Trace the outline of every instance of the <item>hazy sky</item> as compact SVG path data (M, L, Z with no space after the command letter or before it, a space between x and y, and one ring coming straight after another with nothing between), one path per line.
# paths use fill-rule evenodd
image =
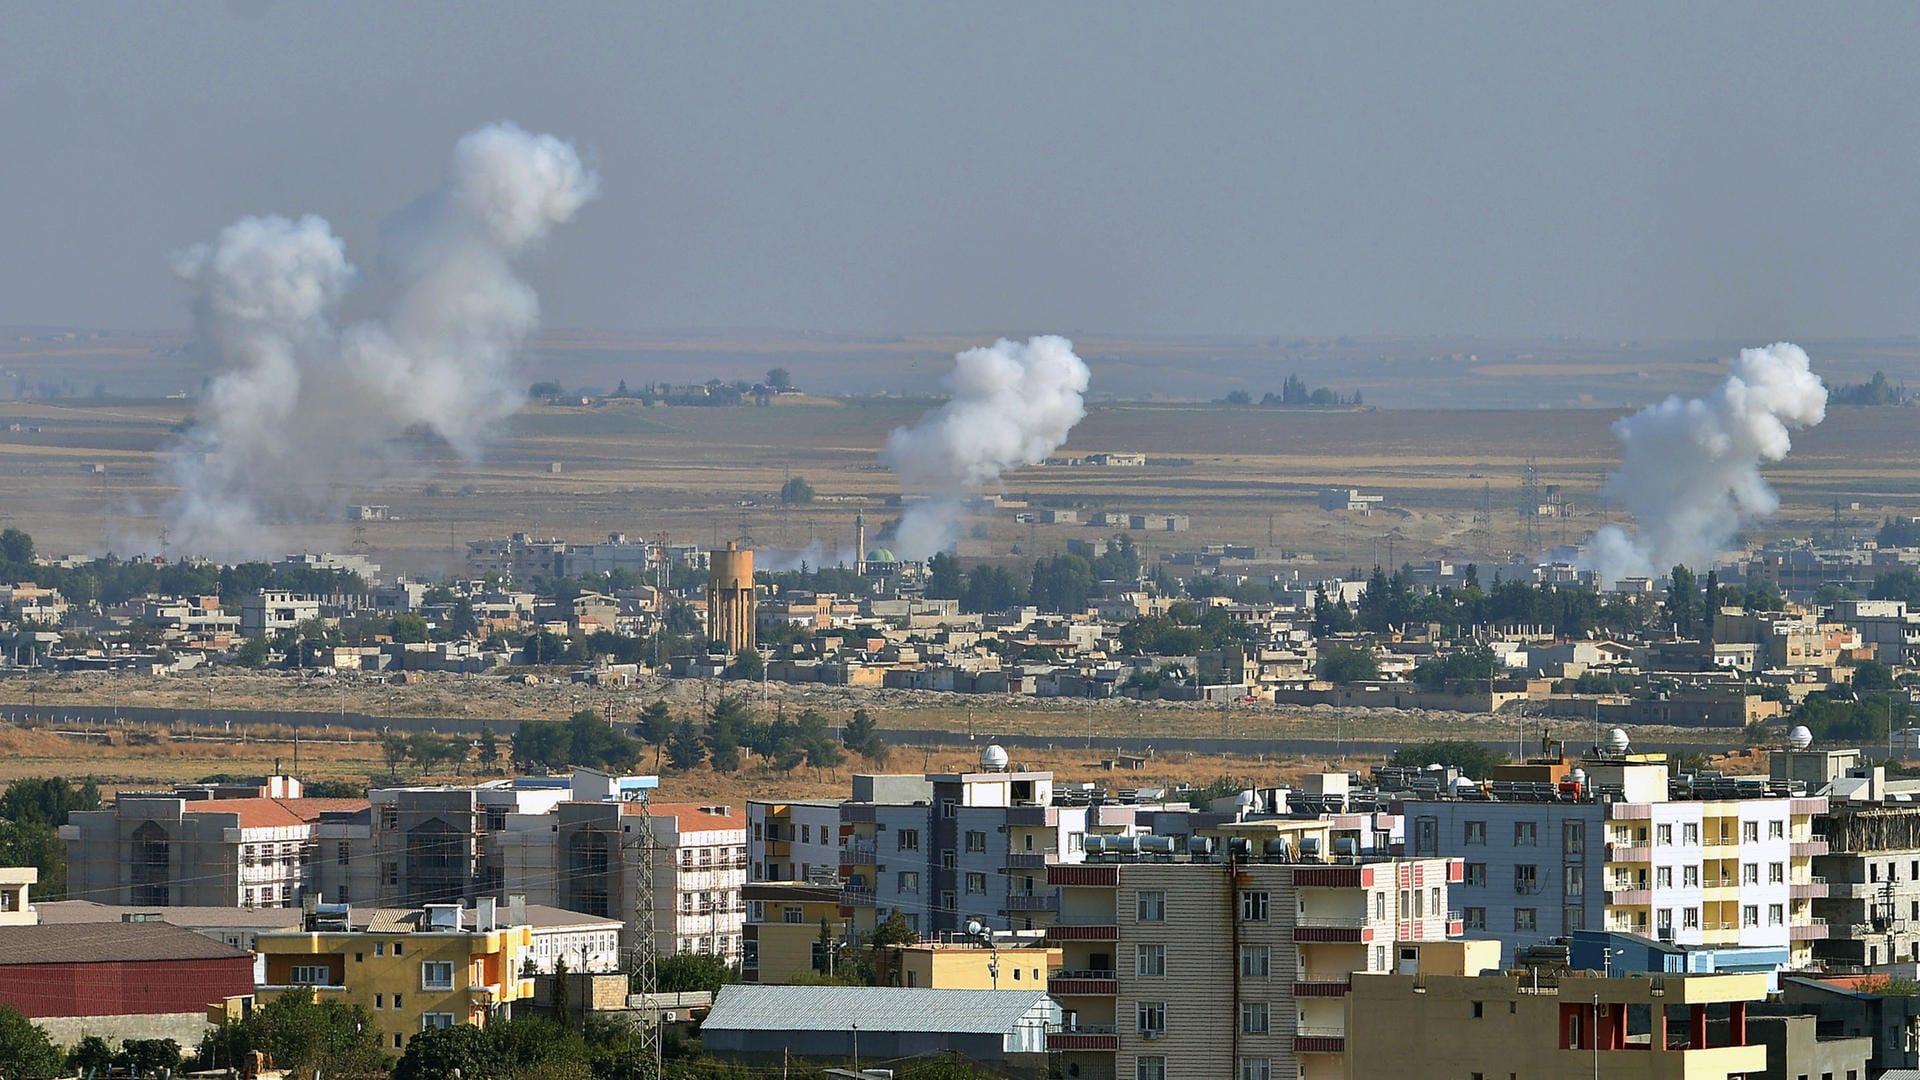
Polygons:
M794 4L54 4L0 2L0 323L184 327L184 288L169 274L169 256L247 212L317 212L331 220L362 267L374 264L379 220L435 185L456 137L498 118L574 139L599 167L603 196L551 242L533 269L550 326L625 329L752 327L846 331L1555 334L1765 340L1920 331L1919 9L1912 5Z

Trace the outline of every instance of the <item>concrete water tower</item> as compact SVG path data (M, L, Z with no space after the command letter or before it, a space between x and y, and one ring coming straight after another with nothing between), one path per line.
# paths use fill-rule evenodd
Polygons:
M753 555L752 550L741 550L736 542L730 541L724 550L710 552L710 572L707 590L707 630L709 640L723 642L730 656L756 646L757 595L754 580Z

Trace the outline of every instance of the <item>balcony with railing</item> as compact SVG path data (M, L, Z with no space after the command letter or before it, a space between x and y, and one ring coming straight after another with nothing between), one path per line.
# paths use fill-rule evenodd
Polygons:
M1365 918L1357 916L1304 916L1298 919L1294 931L1295 943L1360 943L1370 939Z
M1007 895L1005 909L1009 912L1050 912L1059 910L1059 894L1049 892L1032 894L1018 893Z
M1789 936L1791 940L1800 941L1826 940L1829 936L1829 931L1826 919L1819 917L1814 917L1806 924L1794 924L1789 927Z
M1351 991L1352 973L1345 971L1332 971L1320 972L1304 971L1297 974L1294 984L1294 997L1343 997Z
M1606 861L1612 863L1623 863L1636 864L1649 862L1651 858L1651 847L1643 841L1625 843L1611 842L1606 845Z
M843 907L876 907L876 893L870 889L843 887L840 892L839 904Z
M1048 980L1048 992L1057 996L1113 996L1118 994L1117 973L1110 969L1062 969L1051 974Z
M1047 1051L1117 1051L1119 1047L1119 1036L1115 1026L1082 1023L1051 1030L1047 1033Z
M1045 928L1044 935L1049 942L1075 941L1118 941L1118 926L1111 924L1055 924Z
M1829 885L1823 877L1815 876L1803 882L1793 882L1790 886L1790 894L1792 899L1814 899L1827 898L1829 894Z
M1791 855L1796 858L1829 855L1829 842L1823 838L1815 837L1791 842L1790 847Z
M877 847L873 841L853 841L840 849L839 862L844 866L870 866L877 865Z
M1049 847L1041 850L1013 852L1007 856L1007 869L1041 869L1058 860L1058 847Z
M1342 1054L1345 1049L1345 1032L1343 1028L1302 1026L1296 1030L1294 1038L1294 1050L1296 1054L1310 1054L1323 1053Z

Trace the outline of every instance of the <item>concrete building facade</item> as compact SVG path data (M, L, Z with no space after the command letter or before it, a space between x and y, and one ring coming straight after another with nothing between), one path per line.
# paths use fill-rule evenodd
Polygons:
M757 587L754 580L753 552L739 548L736 542L729 542L725 549L711 552L708 586L706 591L708 640L723 643L729 655L754 648L757 640Z

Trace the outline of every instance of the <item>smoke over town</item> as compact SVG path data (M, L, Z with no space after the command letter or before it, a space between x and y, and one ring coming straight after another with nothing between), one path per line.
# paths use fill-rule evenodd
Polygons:
M512 262L595 195L596 179L568 142L501 123L470 132L455 144L443 185L388 222L377 281L380 317L343 324L337 310L361 278L325 219L269 216L243 218L178 257L177 270L194 288L197 341L217 365L191 426L170 449L166 471L179 491L163 510L179 550L212 556L255 554L267 543L259 528L265 521L325 517L336 486L363 483L394 464L393 440L412 429L429 431L469 458L523 400L513 360L538 318L538 297L514 272Z
M961 500L993 483L1008 469L1039 463L1065 442L1071 429L1087 414L1083 398L1091 373L1065 337L1040 335L1023 344L1008 340L958 353L953 370L944 379L951 398L911 427L893 430L881 459L895 471L907 496L921 498L903 514L892 544L902 558L924 558L953 544L965 513Z
M1636 519L1633 532L1612 525L1597 531L1589 545L1588 561L1606 580L1659 574L1677 563L1695 567L1720 553L1744 526L1777 511L1779 501L1760 473L1761 464L1783 460L1791 448L1790 431L1818 425L1824 418L1828 393L1801 347L1780 342L1765 348L1742 350L1722 385L1707 397L1684 400L1674 396L1612 425L1623 448L1623 460L1603 486L1601 496L1625 507Z

